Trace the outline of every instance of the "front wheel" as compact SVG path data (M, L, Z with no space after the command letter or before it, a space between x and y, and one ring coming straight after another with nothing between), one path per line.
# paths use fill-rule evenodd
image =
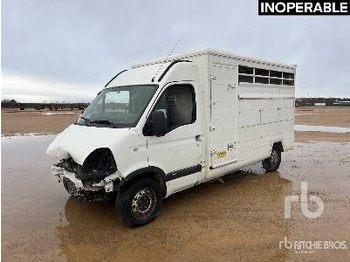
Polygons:
M132 227L137 227L145 225L149 223L155 219L158 215L161 209L162 205L162 191L159 185L155 180L147 178L139 180L131 184L125 188L119 193L117 197L115 206L116 210L123 222Z
M277 148L273 148L271 153L270 157L262 161L262 164L265 170L269 172L273 172L277 170L279 168L281 161L281 151Z

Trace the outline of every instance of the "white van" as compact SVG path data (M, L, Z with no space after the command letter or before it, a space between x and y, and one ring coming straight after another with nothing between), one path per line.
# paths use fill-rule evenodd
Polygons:
M97 96L76 122L58 135L48 148L47 154L60 158L60 162L52 167L53 174L63 181L65 188L71 195L89 200L111 196L116 196L116 210L124 222L130 226L135 227L147 224L159 214L163 199L175 193L201 183L214 179L261 160L266 171L277 171L281 161L281 152L293 149L294 137L294 120L295 76L296 66L264 61L209 49L137 65L116 75Z

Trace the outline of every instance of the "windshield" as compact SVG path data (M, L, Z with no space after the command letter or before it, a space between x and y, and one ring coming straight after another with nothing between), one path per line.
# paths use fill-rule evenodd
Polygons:
M145 109L153 96L158 86L156 85L136 85L134 86L125 86L108 88L101 91L82 114L77 122L78 125L97 126L126 127L132 127L136 125Z

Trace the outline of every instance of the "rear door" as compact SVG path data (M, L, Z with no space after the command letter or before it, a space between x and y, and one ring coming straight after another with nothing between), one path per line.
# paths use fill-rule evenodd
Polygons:
M211 168L215 168L236 162L237 160L237 124L238 110L237 79L237 67L234 65L226 64L212 63L211 66L211 115L210 138L210 152Z

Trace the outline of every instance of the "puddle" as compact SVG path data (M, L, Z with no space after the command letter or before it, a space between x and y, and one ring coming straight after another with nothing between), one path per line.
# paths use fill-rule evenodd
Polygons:
M1 141L5 140L21 138L35 137L38 136L51 136L55 135L51 133L14 133L10 134L1 134Z
M216 261L233 259L274 261L289 260L350 260L350 250L321 250L311 254L299 254L289 250L279 248L279 242L286 237L292 240L307 240L311 239L328 240L350 240L350 174L350 144L332 143L297 143L294 150L282 154L283 161L278 172L265 173L259 163L234 174L223 177L224 183L210 182L174 195L166 199L160 216L152 223L144 227L136 229L129 229L117 219L113 203L89 202L81 202L69 197L63 188L50 173L50 167L56 160L45 154L46 148L55 136L34 136L17 139L2 139L2 260L7 261L50 261L54 260L71 261L87 261L112 260L116 261L157 260L197 260ZM325 203L325 212L319 219L311 220L304 217L297 203L293 206L291 219L284 219L284 198L289 195L300 193L300 181L307 181L310 192L322 198Z
M295 116L303 116L310 115L314 115L314 113L295 113Z
M42 113L40 114L46 116L57 115L73 115L78 113L72 112L44 112L46 113Z
M295 131L311 131L318 132L337 133L350 133L350 128L346 127L338 127L320 126L302 125L295 125L294 128Z

